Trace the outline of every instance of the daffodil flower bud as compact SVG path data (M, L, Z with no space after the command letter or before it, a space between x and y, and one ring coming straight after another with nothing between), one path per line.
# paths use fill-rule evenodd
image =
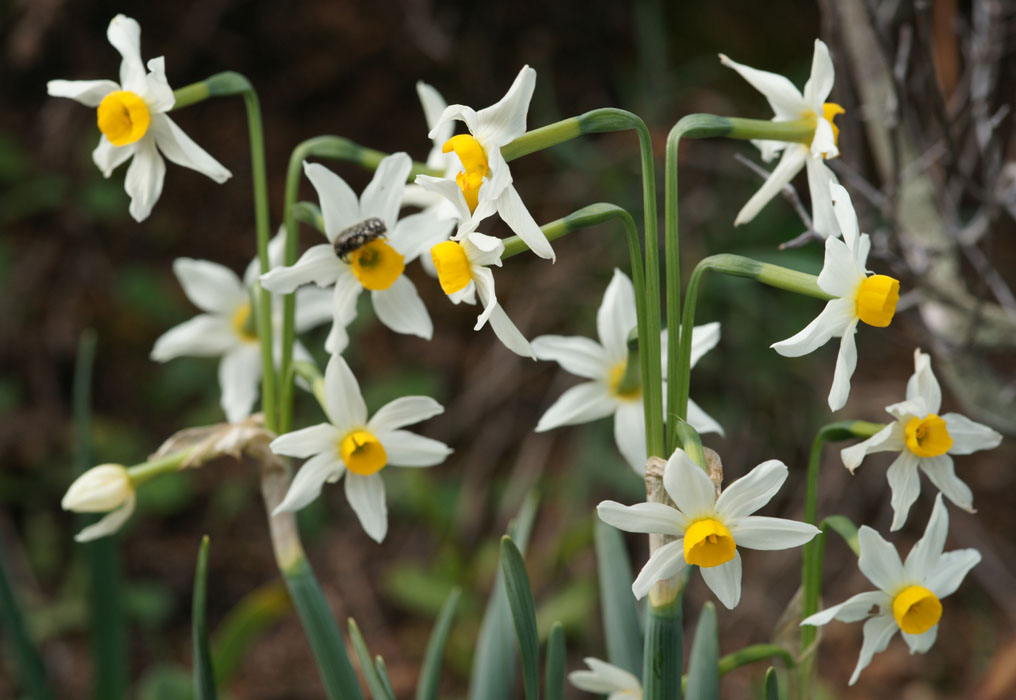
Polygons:
M106 516L94 524L81 531L75 538L79 541L89 541L112 533L118 530L133 512L136 501L135 488L124 466L117 464L103 464L90 469L75 480L71 485L61 502L61 506L66 510L83 513L92 513L109 512Z

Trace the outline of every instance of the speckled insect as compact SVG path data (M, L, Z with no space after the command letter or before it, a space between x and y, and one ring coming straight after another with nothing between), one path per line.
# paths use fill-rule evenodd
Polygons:
M385 224L380 218L372 217L344 229L336 238L333 244L336 255L345 262L349 262L348 255L374 240L384 236L387 231Z

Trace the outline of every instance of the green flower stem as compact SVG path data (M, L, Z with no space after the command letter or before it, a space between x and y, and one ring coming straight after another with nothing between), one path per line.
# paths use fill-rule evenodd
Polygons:
M324 234L324 222L323 215L319 206L311 202L305 201L300 201L293 204L293 214L297 222L310 226L315 229Z
M188 448L171 454L126 468L132 486L136 489L149 480L162 475L180 470L182 466L191 456L197 448Z
M647 612L643 669L643 699L648 700L679 700L682 696L682 624L683 620L682 607L682 597L679 593L672 601L663 605L655 605L651 604Z
M795 664L792 653L780 646L773 644L756 644L744 648L720 658L718 664L719 672L721 676L749 664L779 657L788 668L793 668Z
M322 409L327 413L325 394L324 378L318 367L311 362L303 361L296 361L293 365L294 372L310 384L312 392Z
M211 76L205 80L182 88L174 92L175 102L174 109L179 109L211 97L242 96L246 110L250 143L255 223L260 271L264 275L270 268L268 249L270 230L264 137L261 113L257 94L249 80L239 73L228 71ZM273 431L277 429L277 405L276 392L277 380L273 362L272 313L270 294L258 285L256 295L257 330L260 343L262 364L262 405L267 429Z
M834 298L818 286L816 276L737 255L721 254L708 257L699 262L692 274L688 284L682 317L677 361L668 363L669 377L668 393L673 386L677 392L670 397L674 403L670 410L680 418L686 416L689 385L691 346L695 313L700 284L706 271L712 270L732 276L753 279L764 284L803 295L825 300ZM674 334L670 333L668 339L672 346ZM675 373L671 369L676 366L682 371Z

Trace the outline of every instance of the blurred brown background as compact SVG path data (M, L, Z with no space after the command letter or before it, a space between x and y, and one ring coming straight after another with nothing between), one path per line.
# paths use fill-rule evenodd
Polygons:
M147 359L156 336L194 314L169 268L176 256L215 260L240 272L254 253L247 128L239 100L209 101L172 115L187 133L234 172L224 186L172 165L153 215L140 225L128 218L122 168L105 181L90 160L98 136L91 109L44 94L47 79L116 78L120 57L104 38L109 19L120 11L140 21L144 59L166 55L169 82L175 89L221 70L239 70L258 88L265 120L273 226L278 224L288 152L304 138L333 133L384 151L404 150L423 160L430 146L414 86L422 78L449 100L481 108L499 99L525 62L539 72L529 127L610 105L638 112L653 131L661 189L665 136L677 118L700 111L767 119L764 99L716 59L720 51L743 63L786 74L800 87L807 78L815 36L829 43L838 73L832 100L845 105L837 167L875 244L872 267L901 278L905 297L890 329L862 329L851 401L833 418L825 404L836 348L792 361L766 348L800 329L819 311L819 304L737 280L710 279L695 319L723 321L722 343L696 367L691 393L728 431L705 441L722 454L729 481L773 456L791 466L791 478L766 514L800 517L808 446L819 425L837 419L884 420L883 407L902 398L915 346L930 351L945 392L944 406L1012 434L1016 423L1013 351L1016 185L1012 133L1014 9L1002 2L798 3L625 3L239 2L127 3L26 0L0 3L0 416L0 542L60 697L89 697L88 575L72 535L80 524L58 505L74 474L70 401L75 352L84 329L96 329L93 462L137 463L177 428L220 421L214 360L179 359L161 367ZM349 358L373 409L401 393L428 393L448 407L423 430L457 449L449 462L426 472L386 474L392 531L380 547L365 537L337 488L300 514L309 554L339 621L354 613L373 652L383 655L399 698L411 694L434 615L452 584L465 589L444 675L443 696L463 697L476 627L496 568L496 539L530 487L539 488L541 509L527 559L543 627L556 618L567 626L570 670L586 655L604 657L592 548L593 506L604 497L634 503L642 487L614 452L610 421L535 435L536 418L575 380L552 365L521 360L502 348L488 330L472 333L474 311L447 303L436 284L417 268L411 272L436 323L433 342L396 335L365 317L355 321ZM312 698L322 694L310 652L279 586L254 475L224 461L147 486L120 543L129 654L123 671L135 697L178 697L190 663L190 590L199 535L212 535L209 622L212 634L239 600L260 588L278 611L238 665L227 687L234 698ZM909 657L897 638L849 690L845 685L860 648L861 625L828 625L818 667L836 697L1009 697L1016 599L1011 437L996 451L957 459L958 471L975 492L976 517L952 508L949 548L978 547L985 558L946 605L937 645L925 656ZM805 230L787 202L777 199L750 225L734 231L733 215L761 181L733 155L758 156L748 144L694 141L682 147L681 224L685 278L696 260L713 252L737 252L816 273L822 265L820 244L779 252L776 246ZM498 277L499 299L524 332L594 335L596 308L615 265L627 270L623 240L607 225L561 240L556 265L520 255ZM636 141L625 133L584 138L512 164L516 185L539 222L549 221L594 201L614 201L642 217ZM799 551L745 555L744 598L735 612L720 611L721 653L768 639L796 587ZM842 513L885 532L891 519L884 456L870 458L853 478L827 447L819 513ZM830 537L825 577L827 605L869 587L842 543ZM892 539L904 553L923 530L935 492L926 481L905 529ZM763 669L752 666L723 679L724 697L748 697ZM686 597L689 626L709 593L696 577ZM0 698L16 694L12 661L0 655ZM370 175L347 165L332 165L359 190ZM318 422L320 413L304 395L296 425ZM644 562L644 542L631 538L634 567ZM322 333L305 339L321 358ZM507 235L492 219L484 231Z

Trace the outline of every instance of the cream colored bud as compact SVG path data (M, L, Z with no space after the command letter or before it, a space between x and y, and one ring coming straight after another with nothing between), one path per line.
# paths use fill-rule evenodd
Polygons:
M61 506L66 510L85 513L94 513L111 511L134 499L134 489L125 467L118 464L103 464L90 469L76 479L70 486L61 502Z

